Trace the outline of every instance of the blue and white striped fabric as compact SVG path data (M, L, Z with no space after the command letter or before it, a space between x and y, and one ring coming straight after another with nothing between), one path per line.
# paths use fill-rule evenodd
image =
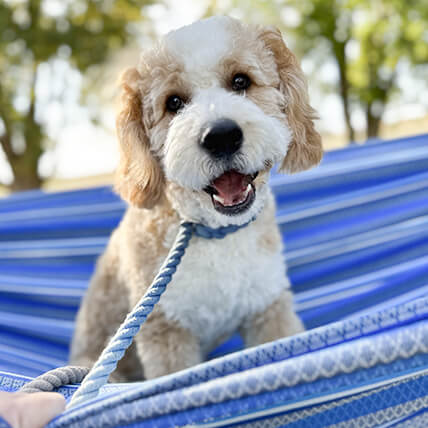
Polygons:
M258 347L221 356L242 346L237 335L213 352L214 359L185 371L148 382L106 386L98 398L67 411L50 423L48 427L167 427L176 426L231 427L427 427L428 421L428 134L405 139L355 146L327 153L320 168L291 177L274 175L271 180L278 204L277 216L286 246L286 256L298 311L309 330L302 334ZM40 373L66 363L74 316L98 257L126 207L107 187L54 194L31 192L14 195L0 202L0 390L14 391ZM67 386L59 390L68 398L77 387Z

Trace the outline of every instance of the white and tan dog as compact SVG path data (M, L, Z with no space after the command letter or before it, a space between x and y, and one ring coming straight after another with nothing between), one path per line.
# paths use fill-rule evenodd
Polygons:
M169 33L151 50L143 53L140 65L123 74L123 106L117 121L121 157L115 187L130 206L100 260L78 316L72 347L71 363L91 366L128 311L137 303L158 271L172 244L181 219L203 224L214 228L227 225L241 225L256 217L249 225L221 240L193 237L173 280L143 327L114 376L117 381L156 377L200 363L210 350L235 331L240 330L248 347L300 332L303 327L293 310L291 294L282 255L282 242L275 220L274 198L267 184L269 171L274 163L279 163L282 171L297 172L317 164L322 156L321 140L313 125L315 113L309 104L305 79L295 57L285 45L279 32L271 28L247 25L228 17L213 17Z

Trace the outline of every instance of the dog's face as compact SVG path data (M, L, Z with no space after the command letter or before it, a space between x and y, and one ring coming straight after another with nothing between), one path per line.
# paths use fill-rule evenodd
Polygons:
M266 182L270 168L277 162L283 171L294 172L309 168L319 162L322 155L321 140L313 125L315 113L309 104L305 80L295 57L286 47L279 32L271 28L248 26L228 17L215 17L200 21L170 33L151 51L144 53L138 69L130 69L123 75L123 107L117 122L121 151L121 158L116 185L122 196L131 203L140 207L151 207L166 195L183 218L215 226L245 223L260 212L268 194Z

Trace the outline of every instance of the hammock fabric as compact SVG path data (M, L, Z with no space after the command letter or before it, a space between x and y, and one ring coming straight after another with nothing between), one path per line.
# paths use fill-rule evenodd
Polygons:
M308 330L302 334L246 350L223 355L241 349L241 340L237 335L213 352L210 360L193 368L155 380L130 384L110 384L103 388L99 397L65 412L50 423L48 427L169 427L173 426L302 427L428 427L428 134L406 139L369 143L327 153L320 168L291 177L273 175L271 182L278 204L277 218L285 241L288 272L295 294L295 305ZM126 208L108 187L51 194L36 191L14 195L0 202L0 390L15 391L39 374L66 364L74 317L97 258ZM59 391L70 398L77 386L65 386Z

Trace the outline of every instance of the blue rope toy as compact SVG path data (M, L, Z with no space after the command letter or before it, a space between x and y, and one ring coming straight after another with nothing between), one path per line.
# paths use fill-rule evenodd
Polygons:
M68 406L70 408L97 396L100 389L107 383L109 375L115 370L117 364L133 341L134 337L151 312L170 282L183 256L193 234L206 239L222 239L229 234L247 226L250 222L239 226L231 225L214 229L203 225L183 221L180 225L175 241L157 275L147 291L124 321L101 354L97 361L84 379L81 385L74 394Z

